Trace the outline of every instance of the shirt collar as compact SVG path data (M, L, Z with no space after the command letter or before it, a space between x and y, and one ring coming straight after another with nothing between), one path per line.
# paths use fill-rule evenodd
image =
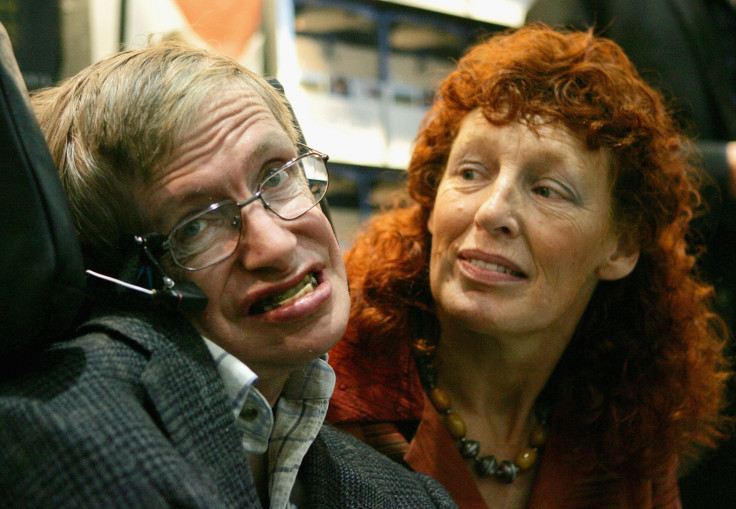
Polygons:
M231 403L233 413L236 418L240 415L249 394L258 377L248 366L238 359L207 338L203 338L215 362L218 371L225 385L225 391ZM288 399L304 400L315 399L329 399L332 395L335 384L335 374L332 368L328 363L328 357L326 353L309 363L303 368L290 375L282 392L282 396Z
M273 411L265 399L254 386L258 376L242 362L205 337L205 343L210 351L225 387L226 394L231 403L236 425L241 433L243 449L249 454L259 454L268 453L269 473L269 493L272 507L296 507L289 501L301 491L295 488L299 469L306 454L322 426L335 384L335 374L327 362L327 354L310 362L302 368L290 374Z
M230 354L209 339L203 337L204 341L210 352L215 362L218 371L224 383L226 393L230 401L233 413L236 418L239 416L245 404L248 394L253 386L258 377L249 367L234 356Z
M328 356L326 353L321 356L308 363L306 366L290 375L282 391L281 397L288 399L301 400L329 399L332 395L335 385L335 374L332 368L328 363Z

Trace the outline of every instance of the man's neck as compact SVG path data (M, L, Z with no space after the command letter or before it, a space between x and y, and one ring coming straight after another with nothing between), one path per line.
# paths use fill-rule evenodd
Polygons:
M284 376L264 379L259 377L254 385L267 401L273 409L283 389L288 378L288 374Z

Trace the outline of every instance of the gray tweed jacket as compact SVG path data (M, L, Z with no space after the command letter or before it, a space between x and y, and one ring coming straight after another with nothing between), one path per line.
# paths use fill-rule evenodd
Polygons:
M261 507L221 380L208 350L195 330L179 314L160 309L115 310L99 314L81 326L75 338L52 345L22 376L0 383L0 507L159 507L232 508ZM408 471L345 434L325 425L308 453L300 471L308 507L333 508L390 508L456 507L444 490L428 477Z

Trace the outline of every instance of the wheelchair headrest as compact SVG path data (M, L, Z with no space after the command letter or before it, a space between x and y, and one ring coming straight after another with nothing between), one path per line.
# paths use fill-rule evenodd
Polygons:
M46 143L31 107L26 89L6 31L0 23L0 141L0 200L2 256L0 260L0 363L12 366L20 355L40 350L67 332L83 303L85 283L82 255L64 192Z

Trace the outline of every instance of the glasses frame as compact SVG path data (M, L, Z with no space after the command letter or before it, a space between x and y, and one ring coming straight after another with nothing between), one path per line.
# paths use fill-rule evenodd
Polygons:
M178 267L191 272L203 270L223 261L231 256L236 251L242 237L242 222L240 228L240 234L233 250L229 253L202 267L192 268L185 265L178 260L172 248L172 235L183 226L200 217L229 203L233 204L241 211L246 206L259 200L265 208L284 221L293 221L301 217L320 203L326 195L329 184L329 174L326 163L329 159L328 155L313 149L306 147L307 151L290 160L276 169L265 178L259 182L252 196L240 202L233 200L224 200L210 205L199 212L181 221L172 228L168 234L149 233L139 237L150 238L157 238L161 240L160 249L160 256L167 252L172 260ZM326 182L322 196L309 207L294 217L284 217L275 211L263 196L263 187L270 179L284 170L296 164L308 157L316 157L321 160L324 167Z

